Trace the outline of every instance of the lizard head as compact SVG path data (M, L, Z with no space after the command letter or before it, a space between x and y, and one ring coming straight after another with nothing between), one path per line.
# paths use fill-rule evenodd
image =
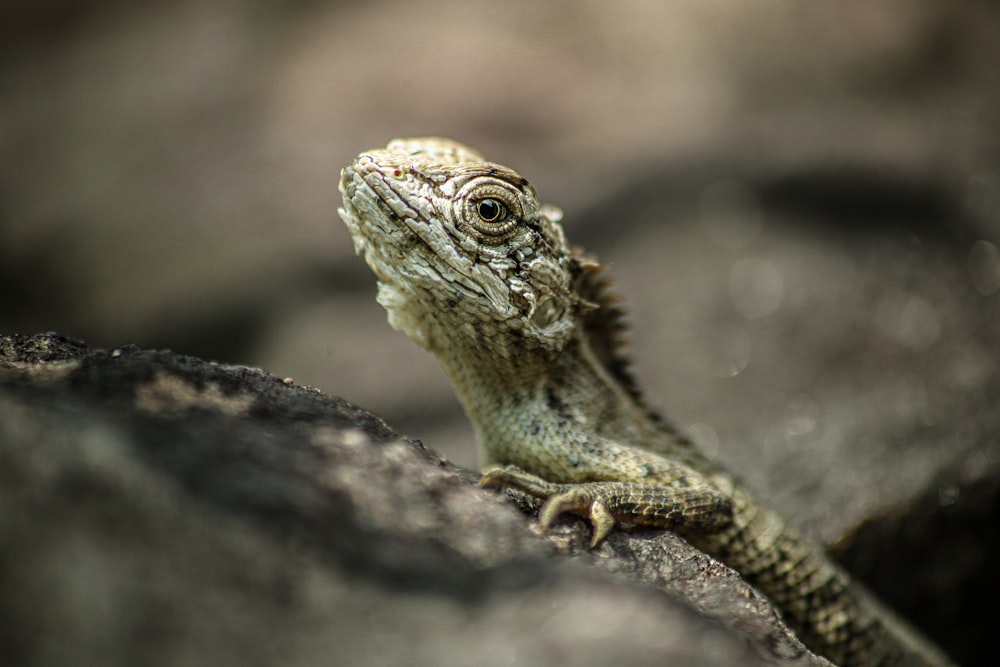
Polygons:
M582 261L568 246L559 221L562 213L554 207L540 205L532 185L513 170L488 161L471 148L443 138L396 139L383 148L362 152L341 174L340 189L345 205L338 211L351 233L356 252L361 253L379 280L378 302L388 311L390 324L436 354L464 341L508 357L530 350L559 352L570 338L579 316L590 305L573 289Z

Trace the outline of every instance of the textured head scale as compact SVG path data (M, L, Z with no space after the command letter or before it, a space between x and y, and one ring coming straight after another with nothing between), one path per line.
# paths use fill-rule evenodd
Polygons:
M479 153L463 145L441 138L393 140L386 148L363 152L342 173L340 188L345 201L340 213L353 237L355 245L379 279L379 302L388 310L390 323L435 353L455 342L457 328L466 340L491 345L498 354L515 354L516 347L560 351L568 341L586 304L575 292L576 258L567 245L559 220L562 212L553 207L540 205L532 185L513 170L485 160Z

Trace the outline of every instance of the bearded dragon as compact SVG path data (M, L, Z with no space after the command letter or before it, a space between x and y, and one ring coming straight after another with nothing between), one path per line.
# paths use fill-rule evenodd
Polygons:
M564 512L587 516L593 525L593 548L620 522L672 530L734 569L770 598L807 646L839 665L947 665L949 661L936 649L878 606L846 573L747 492L736 480L643 401L622 350L623 311L599 263L566 242L559 208L540 204L534 189L524 177L460 143L440 138L396 139L385 148L362 152L340 175L344 205L339 211L356 247L378 278L377 301L387 310L389 322L436 356L471 421L487 463L481 486L515 488L543 502L538 520L547 528Z

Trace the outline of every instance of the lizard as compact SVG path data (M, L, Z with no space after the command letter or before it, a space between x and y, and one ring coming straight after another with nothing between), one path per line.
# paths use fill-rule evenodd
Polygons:
M703 551L726 564L767 595L806 646L842 667L880 665L948 665L946 656L888 612L849 575L745 489L738 480L644 401L624 351L625 312L604 269L594 258L568 243L558 207L542 204L529 181L510 168L489 161L476 150L449 139L428 137L392 140L386 147L364 151L340 173L343 205L338 211L351 235L356 253L361 254L378 279L377 301L386 309L389 323L436 356L473 426L486 464L480 486L517 489L540 502L539 523L546 529L564 512L587 517L593 528L591 547L596 547L621 522L675 531Z

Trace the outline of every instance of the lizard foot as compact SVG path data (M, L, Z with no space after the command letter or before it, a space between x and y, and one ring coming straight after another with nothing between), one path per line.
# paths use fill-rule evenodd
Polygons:
M572 513L589 518L593 529L591 548L600 543L619 521L683 532L698 533L713 532L728 526L732 519L732 505L728 498L709 485L687 486L673 486L620 482L589 482L573 484L552 483L513 466L489 468L480 480L480 487L497 488L513 487L545 501L539 513L539 522L546 530L562 513Z

